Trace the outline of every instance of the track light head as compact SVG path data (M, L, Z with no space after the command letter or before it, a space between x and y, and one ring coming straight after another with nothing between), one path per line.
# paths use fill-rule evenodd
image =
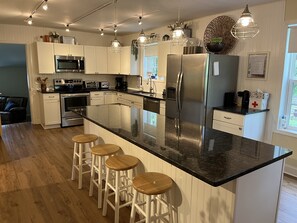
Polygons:
M65 31L68 32L70 32L69 24L67 24L66 27Z
M48 0L44 0L44 2L43 7L42 5L43 10L47 11L48 9L48 3L47 5Z
M27 23L30 25L34 24L33 23L33 19L31 14L27 20Z
M139 16L138 25L142 25L142 16Z

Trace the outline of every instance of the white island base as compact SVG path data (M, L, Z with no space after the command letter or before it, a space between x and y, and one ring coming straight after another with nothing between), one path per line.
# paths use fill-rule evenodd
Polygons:
M96 134L101 138L99 143L111 143L119 145L122 149L124 153L138 157L141 163L137 168L137 172L151 171L164 173L171 177L175 183L171 192L172 202L174 210L174 222L178 223L271 223L276 222L279 197L283 171L284 159L280 160L253 172L231 181L218 187L214 187L206 183L148 152L111 132L85 119L84 120L84 132Z

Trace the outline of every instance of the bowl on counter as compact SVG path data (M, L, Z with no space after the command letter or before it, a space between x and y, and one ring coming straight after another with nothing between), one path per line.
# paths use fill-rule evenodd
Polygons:
M224 48L225 44L222 42L217 43L211 42L206 44L207 48L208 51L213 53L217 53L221 52Z

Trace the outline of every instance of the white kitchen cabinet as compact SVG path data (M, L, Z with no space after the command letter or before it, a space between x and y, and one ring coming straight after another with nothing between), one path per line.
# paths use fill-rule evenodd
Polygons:
M90 105L101 105L105 104L104 96L104 92L100 91L93 91L95 92L90 92Z
M58 43L54 43L54 53L55 55L70 56L84 56L84 49L82 45L64 44Z
M131 69L131 47L129 46L124 46L126 47L121 47L120 56L120 72L121 74L130 75Z
M93 46L84 46L85 67L85 73L88 74L106 74L107 72L107 47Z
M41 114L41 124L44 129L55 128L59 128L61 123L60 104L60 97L58 93L49 93L47 94L40 94Z
M266 112L260 112L243 115L224 111L218 110L214 110L213 113L213 129L217 129L218 130L247 138L250 138L255 140L262 141L263 140L264 132L265 120L266 116Z
M118 99L118 103L119 103L130 106L134 106L138 108L143 108L143 98L142 96L138 96L124 93L118 93L117 97Z
M104 92L104 96L105 104L114 104L118 102L117 99L117 92L107 91L108 92Z
M34 62L36 65L36 72L40 74L51 74L55 73L54 56L53 44L52 43L42 42L35 42L33 45L33 57Z
M121 70L121 53L119 49L119 51L115 51L112 47L108 47L107 52L108 57L107 58L107 64L108 64L107 68L108 74L120 74Z
M183 45L176 44L171 41L164 41L158 43L158 76L161 77L166 77L167 63L167 55L170 54L183 54Z

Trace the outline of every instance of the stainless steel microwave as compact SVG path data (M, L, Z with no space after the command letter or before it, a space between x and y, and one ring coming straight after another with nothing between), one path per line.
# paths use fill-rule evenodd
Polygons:
M61 56L55 55L55 72L58 73L84 73L85 69L84 68L84 57L68 56Z

